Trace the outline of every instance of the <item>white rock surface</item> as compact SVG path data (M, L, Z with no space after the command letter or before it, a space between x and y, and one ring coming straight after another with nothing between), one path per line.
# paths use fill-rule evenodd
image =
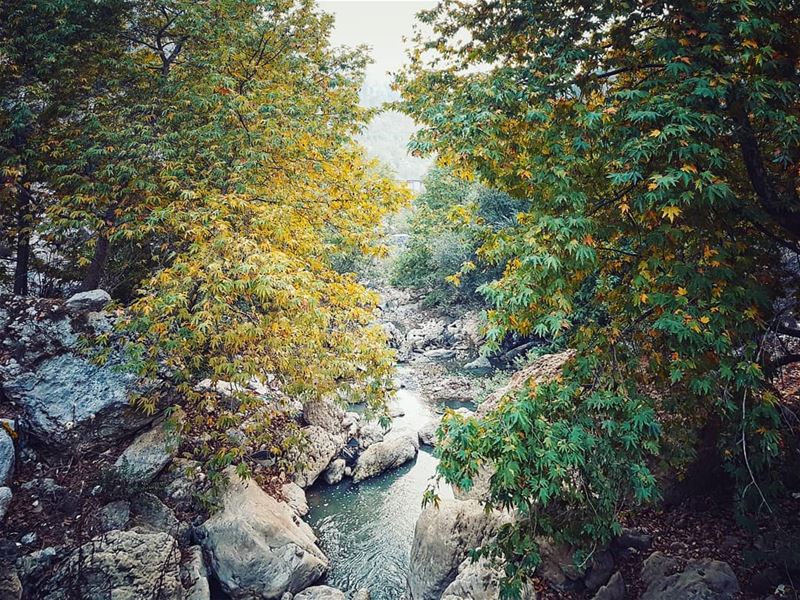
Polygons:
M9 433L1 423L0 426L0 486L9 485L13 476L15 464L15 452L14 443Z
M339 458L332 461L324 473L324 478L327 484L334 485L342 481L346 465L346 460Z
M325 429L314 424L300 429L308 444L299 450L300 454L297 460L300 466L294 480L299 486L306 488L313 484L327 467L332 459L340 450L344 443L343 436L335 436Z
M305 589L321 577L328 568L328 560L317 546L314 534L310 527L299 519L290 506L269 496L252 481L244 481L229 472L231 480L222 500L223 508L204 523L201 529L202 544L209 559L209 565L226 593L236 600L265 599L279 599L285 592L296 593Z
M409 590L413 600L439 600L446 589L457 578L459 567L467 557L469 551L479 546L496 534L498 528L510 519L506 513L494 512L486 513L480 501L442 501L438 508L430 505L423 511L417 521L412 548L409 572Z
M13 495L11 489L8 487L0 487L0 521L1 523L6 514L10 505Z
M416 433L405 433L395 438L372 444L359 456L353 476L353 481L356 483L402 465L415 457L419 449L419 440Z

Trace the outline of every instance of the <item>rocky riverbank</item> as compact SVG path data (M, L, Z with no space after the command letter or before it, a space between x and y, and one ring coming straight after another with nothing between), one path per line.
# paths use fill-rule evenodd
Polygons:
M288 415L299 422L305 443L293 458L300 467L292 479L266 491L254 480L244 481L228 471L229 485L214 510L196 502L209 490L208 473L182 449L176 434L167 427L159 405L151 415L133 408L129 402L138 395L158 391L166 407L171 391L165 382L140 380L121 368L123 358L112 349L101 363L85 353L85 339L112 335L115 314L105 311L109 296L100 289L61 301L5 296L0 300L0 383L2 391L0 442L0 518L3 524L0 557L1 598L107 598L112 589L116 598L211 598L213 588L229 598L344 598L343 592L315 584L325 575L330 561L317 545L316 535L302 519L308 511L304 489L312 485L335 485L347 477L358 483L414 460L420 448L419 431L394 431L332 401L296 402L283 398ZM431 364L454 357L474 357L478 341L474 321L422 323L402 299L380 314L404 361ZM254 381L251 391L270 401L281 391L268 384ZM231 394L231 386L221 383L214 388L218 394ZM421 443L430 443L430 424L426 422ZM358 597L366 598L369 590L360 590ZM395 417L403 411L390 407Z
M363 600L380 589L338 589L321 584L331 566L315 532L307 523L306 488L363 483L415 460L422 446L434 444L439 411L450 405L469 418L487 365L477 359L482 334L478 313L449 315L425 309L407 293L388 289L379 314L408 376L399 385L414 382L433 411L424 419L399 419L388 428L332 401L297 402L282 397L288 416L297 422L307 441L293 458L300 467L290 481L243 480L229 470L227 487L214 508L197 501L208 497L210 475L179 444L159 408L151 415L132 409L129 400L144 391L159 390L166 401L171 390L161 381L141 381L119 369L122 358L111 352L101 365L84 354L82 338L111 333L114 316L104 310L109 297L100 290L61 301L3 297L0 302L0 426L0 598L34 600L170 598L193 600L217 598L303 600L356 598ZM571 549L542 538L542 563L522 598L586 598L618 600L635 595L651 600L690 597L724 600L740 597L740 583L712 544L698 545L695 551L674 544L683 534L671 528L668 538L633 527L577 567ZM486 600L498 598L503 564L469 560L469 552L490 540L502 525L517 517L501 511L485 511L482 503L492 466L488 464L484 476L469 493L455 489L455 497L421 511L409 543L406 592L410 600ZM539 358L486 398L474 413L480 416L528 382L556 377L569 352ZM253 391L271 403L282 392L269 384L254 382ZM737 556L750 541L741 533L731 543ZM420 501L424 480L412 492L411 503ZM395 418L404 413L402 403L389 406ZM222 384L217 393L231 393Z

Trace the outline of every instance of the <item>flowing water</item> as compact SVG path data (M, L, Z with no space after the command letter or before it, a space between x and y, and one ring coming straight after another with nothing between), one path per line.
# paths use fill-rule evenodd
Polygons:
M422 495L435 472L437 460L424 446L415 460L396 469L357 484L348 479L335 486L328 486L323 482L306 491L311 509L308 521L318 536L320 547L331 560L331 568L324 583L351 593L363 587L370 590L372 600L397 600L406 596L406 577L416 521L421 511ZM406 413L394 419L392 429L386 437L390 438L404 431L417 431L422 425L438 417L435 408L422 399L417 390L410 371L401 369L397 378L408 387L399 390L393 405ZM441 498L452 498L452 491L442 485L438 491Z

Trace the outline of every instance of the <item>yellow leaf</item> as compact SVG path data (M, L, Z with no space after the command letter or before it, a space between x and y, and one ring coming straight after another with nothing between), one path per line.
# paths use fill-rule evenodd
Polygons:
M648 301L648 295L644 293L642 293L639 298L641 303L645 305Z
M667 217L671 223L674 222L674 219L681 214L681 208L674 206L667 206L662 209L662 217Z
M649 134L650 137L658 137L661 133L662 132L658 129L653 129Z
M709 317L707 316L703 316L699 319L700 321L700 322L704 324L708 324L710 321Z
M679 296L686 296L688 292L687 292L686 288L682 287L679 287L677 292Z
M697 174L698 170L697 169L694 165L690 164L684 164L681 168L682 171L686 172L690 172L696 174Z
M751 39L748 39L743 42L743 47L754 49L758 47L758 45L756 41Z

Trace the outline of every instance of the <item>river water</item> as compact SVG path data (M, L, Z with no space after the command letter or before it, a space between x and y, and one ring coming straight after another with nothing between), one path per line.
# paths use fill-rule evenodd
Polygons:
M319 538L319 545L331 561L331 567L324 583L350 594L362 588L369 588L372 600L397 600L405 597L407 574L415 524L421 510L422 495L435 473L437 460L427 447L422 447L415 461L407 463L401 467L357 484L348 479L335 486L329 486L322 482L307 490L307 498L311 510L307 519ZM416 432L424 424L439 417L435 408L419 395L411 368L401 368L398 372L398 382L405 385L398 392L392 406L403 411L405 415L394 418L392 429L387 435L387 439L406 431ZM452 491L442 483L437 493L444 499L452 498Z

